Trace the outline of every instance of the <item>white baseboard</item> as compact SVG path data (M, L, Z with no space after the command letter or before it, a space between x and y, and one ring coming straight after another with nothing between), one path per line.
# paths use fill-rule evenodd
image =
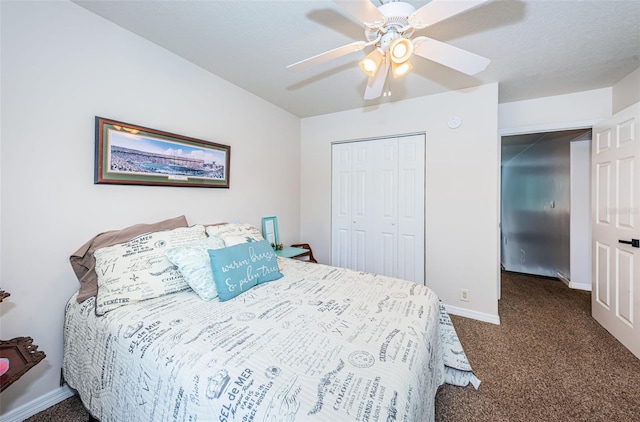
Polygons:
M570 287L570 279L563 275L562 273L558 272L557 273L557 277L566 285Z
M558 272L557 275L560 280L571 289L575 289L579 290L590 291L592 290L591 284L582 283L574 282L567 278L562 274Z
M66 399L74 395L76 393L65 385L53 391L37 398L1 416L0 419L3 422L21 422L30 417Z
M445 307L448 313L451 314L465 317L498 325L500 325L500 320L498 315L494 315L466 309L446 304L445 303Z
M575 289L587 291L592 291L592 287L591 284L587 284L574 282L570 282L569 285L570 288Z

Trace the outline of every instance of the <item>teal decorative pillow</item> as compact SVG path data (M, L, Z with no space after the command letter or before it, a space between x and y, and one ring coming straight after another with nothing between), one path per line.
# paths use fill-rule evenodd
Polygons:
M224 241L217 237L211 237L192 243L172 248L165 252L166 257L177 266L181 274L189 285L199 296L202 300L210 300L216 298L218 295L214 281L210 260L207 249L217 249L225 247Z
M282 277L278 267L276 256L268 242L264 241L244 243L220 249L208 250L210 258L213 275L220 301L225 301L237 296L260 283L276 280Z

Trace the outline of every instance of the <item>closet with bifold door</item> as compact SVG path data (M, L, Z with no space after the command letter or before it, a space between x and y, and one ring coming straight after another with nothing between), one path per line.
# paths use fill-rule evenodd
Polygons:
M400 278L425 285L425 133L393 137L332 144L332 265Z

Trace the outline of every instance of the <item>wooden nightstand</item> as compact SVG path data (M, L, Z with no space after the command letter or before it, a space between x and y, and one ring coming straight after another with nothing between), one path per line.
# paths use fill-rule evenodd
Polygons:
M29 337L20 337L9 340L0 340L0 357L9 359L10 364L9 369L4 375L0 376L0 392L9 387L12 383L16 381L29 370L45 358L45 353L37 350L38 345L33 345L33 340ZM4 291L0 290L0 303L11 294Z
M286 246L281 250L275 250L276 255L286 258L292 258L301 260L305 260L310 262L317 263L317 262L313 256L311 248L308 244L295 244L290 246Z

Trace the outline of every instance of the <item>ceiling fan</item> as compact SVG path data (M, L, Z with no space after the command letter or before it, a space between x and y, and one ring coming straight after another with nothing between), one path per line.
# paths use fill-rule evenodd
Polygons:
M416 10L411 4L393 0L380 0L381 5L377 7L369 0L332 0L364 24L365 41L357 41L325 52L290 65L286 68L302 69L358 51L370 46L375 46L359 63L361 69L369 77L364 96L365 101L381 97L390 68L394 78L401 77L412 70L413 66L409 59L414 55L428 59L469 75L473 75L485 69L491 63L489 59L436 40L423 36L412 37L415 31L429 26L484 3L490 0L433 0Z

